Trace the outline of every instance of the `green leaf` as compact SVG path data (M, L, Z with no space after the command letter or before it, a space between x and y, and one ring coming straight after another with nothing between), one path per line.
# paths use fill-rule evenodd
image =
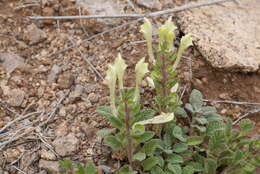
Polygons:
M147 171L151 169L157 164L159 163L157 162L159 162L157 157L150 157L148 158L144 161L142 162L142 166L145 171Z
M153 139L149 141L144 144L144 150L146 155L148 156L152 156L155 150L158 146L160 142L160 140L158 139Z
M141 124L137 125L132 129L132 135L135 136L139 136L143 134L144 134L145 130L145 126L143 125L139 125Z
M198 111L202 108L203 104L203 97L200 91L199 91L195 89L193 89L189 99L189 101L195 110L196 111Z
M243 167L243 171L244 170L247 172L253 172L255 170L255 166L249 163L248 163Z
M178 164L173 164L169 163L167 166L168 169L175 174L182 174L182 169L180 165Z
M210 114L206 116L206 117L208 121L208 122L219 121L223 121L223 117L220 115L216 113L212 113L214 114Z
M154 110L150 109L147 109L143 110L137 113L134 117L135 117L134 122L134 123L137 122L145 120L152 118L155 114L156 112Z
M205 158L205 169L207 174L216 174L217 166L217 161L216 160L207 158L206 160Z
M203 133L206 132L206 127L204 126L195 125L191 125L192 128L195 128L199 130L199 132Z
M216 130L210 138L209 141L209 148L213 151L215 151L219 149L226 148L224 147L225 141L225 134L224 130Z
M65 159L61 161L59 161L59 164L60 166L65 168L66 169L73 169L73 166L71 160Z
M113 149L114 150L118 150L122 148L122 143L114 136L107 136L104 141L106 145L107 145Z
M232 123L231 119L228 119L226 124L225 127L225 133L226 137L231 137L232 133Z
M192 105L190 103L186 103L185 105L185 109L186 109L192 113L194 113L195 112Z
M112 114L112 109L110 107L106 106L99 106L98 108L97 106L96 113L99 113L97 114L101 115L109 119L110 117L114 117L113 112Z
M147 131L145 132L141 135L132 137L139 143L142 143L147 141L152 138L155 134L155 133L151 131Z
M124 166L120 168L120 170L116 173L119 174L137 174L137 172L133 171L131 167L128 165L124 165Z
M202 125L204 125L208 123L207 119L202 117L194 117L193 119L197 122Z
M76 169L75 174L85 174L87 172L86 169L87 168L83 168L85 167L80 163L78 163L77 166L77 171Z
M137 153L133 156L133 160L142 161L146 158L146 154L141 152L138 153Z
M183 163L184 161L182 157L182 156L175 154L171 154L167 155L167 157L166 161L168 161L170 163L175 164L179 163Z
M181 116L185 118L188 117L187 113L186 112L183 108L179 107L175 110L175 114Z
M192 166L194 170L194 172L202 172L204 169L202 164L198 162L190 162L189 161L188 166Z
M160 166L156 166L151 169L151 174L167 174L161 169L163 168L158 167Z
M243 134L245 134L252 130L253 130L254 126L254 124L251 120L247 119L243 119L245 120L241 120L239 124L239 126Z
M174 137L178 139L183 142L186 142L186 138L184 138L182 128L178 126L176 126L173 128L173 132L172 132Z
M209 122L209 124L207 126L207 134L208 136L212 136L213 135L215 131L220 130L224 130L224 125L222 121L211 121L213 122Z
M123 128L123 124L121 120L120 120L116 117L110 117L109 119L113 127L120 129Z
M116 129L115 128L113 129L104 129L100 130L97 132L97 136L101 137L102 138L103 138L108 135L114 132Z
M194 174L194 170L192 166L187 165L187 166L184 167L183 170L182 174Z
M217 111L215 107L207 106L206 107L202 107L200 112L204 115L206 116L212 114L216 113Z
M193 137L188 137L187 140L187 144L190 146L198 145L202 143L203 143L204 137L200 136L191 136Z
M176 143L178 144L174 144L173 149L173 151L177 153L181 153L187 150L188 149L188 145L184 143Z
M88 162L86 165L86 171L85 169L86 173L84 174L98 174L97 169L96 170L95 166L93 162Z

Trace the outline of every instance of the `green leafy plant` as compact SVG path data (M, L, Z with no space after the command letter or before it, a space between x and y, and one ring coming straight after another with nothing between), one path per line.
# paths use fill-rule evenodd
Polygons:
M105 130L100 130L97 134L103 137L105 144L109 146L114 150L124 153L126 149L129 166L125 166L118 172L128 171L133 173L134 165L133 163L137 161L142 161L142 165L144 170L151 168L151 164L156 163L157 159L152 156L153 152L157 145L157 139L152 139L155 134L154 132L145 130L145 125L150 124L158 124L168 122L174 119L174 114L169 114L163 113L155 116L155 111L151 109L141 109L140 100L140 94L139 89L143 78L146 73L148 73L148 63L144 63L144 58L137 63L135 68L136 78L135 88L126 90L123 85L123 77L124 71L127 66L121 56L119 55L113 65L109 65L106 78L108 86L110 90L110 107L103 106L97 108L96 112L108 119L114 128ZM116 88L116 84L118 81L118 88ZM119 95L115 95L117 90Z
M153 32L151 23L148 19L144 19L144 23L141 27L141 31L144 35L147 42L147 48L150 64L146 63L144 58L140 59L135 67L135 86L131 88L124 87L124 76L127 66L124 60L120 54L116 58L114 63L108 65L108 69L106 75L106 83L109 89L110 95L110 106L101 106L97 108L96 112L110 121L112 128L98 131L96 134L104 139L104 143L110 147L114 151L118 151L128 160L124 164L117 172L117 174L236 174L254 174L255 167L260 166L260 158L258 154L260 145L259 140L255 140L247 136L249 132L253 129L254 125L250 120L242 120L239 125L239 129L234 129L231 120L223 118L213 106L205 106L201 92L194 89L191 93L188 103L183 104L178 95L177 92L180 81L177 77L177 68L185 49L192 45L192 38L189 34L182 37L178 48L175 48L174 42L175 36L174 31L176 28L170 17L157 31L159 38L157 46L154 46L152 34ZM141 104L142 98L140 94L141 83L145 76L150 86L155 92L154 101L148 109L144 109ZM90 163L85 167L78 165L76 170L69 161L64 161L60 164L67 169L67 173L71 173L81 171L95 174L96 171L93 163Z
M59 162L60 166L66 171L61 172L61 174L98 174L97 170L95 166L92 162L89 162L85 165L84 165L80 163L79 163L75 165L73 165L71 161L67 159L61 161Z

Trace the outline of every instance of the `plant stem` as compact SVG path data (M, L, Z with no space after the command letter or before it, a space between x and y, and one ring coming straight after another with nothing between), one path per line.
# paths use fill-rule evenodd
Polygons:
M166 65L166 61L164 56L162 59L161 71L162 75L161 85L162 83L162 96L164 100L167 96L167 86L166 84L168 79L166 78L168 78L166 70L167 66ZM166 106L164 102L163 105L162 112L166 112Z
M124 107L125 111L125 116L126 130L127 140L128 138L127 150L128 160L131 167L132 168L133 168L132 159L133 154L132 149L132 138L130 132L131 128L130 127L130 112L128 106L127 99L125 99L124 101L125 109Z

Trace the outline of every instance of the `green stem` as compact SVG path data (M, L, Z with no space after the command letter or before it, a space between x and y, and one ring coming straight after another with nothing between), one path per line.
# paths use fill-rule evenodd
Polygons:
M130 122L130 111L128 107L127 99L124 100L125 117L126 130L127 140L128 138L127 150L128 160L131 167L132 169L133 167L132 161L133 156L132 145L132 139L130 131L131 131Z

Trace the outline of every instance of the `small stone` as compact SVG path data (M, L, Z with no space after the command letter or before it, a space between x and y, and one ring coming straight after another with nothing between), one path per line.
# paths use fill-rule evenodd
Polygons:
M58 77L58 74L61 72L62 68L57 65L53 65L53 66L49 75L48 74L48 79L47 80L49 84L55 83Z
M204 84L208 84L208 79L205 77L203 77L202 80Z
M2 65L6 71L7 73L11 73L17 68L21 68L26 66L24 62L24 59L21 57L15 54L11 53L0 53L0 65Z
M59 162L57 161L49 161L41 159L39 162L39 166L41 169L45 169L46 170L51 174L58 174L60 172L59 167Z
M70 98L74 99L72 100L79 98L80 98L84 91L84 87L81 85L76 85L75 89L73 90L75 91L72 91L69 97Z
M36 44L40 42L45 40L47 37L46 33L40 29L33 23L29 25L26 29L24 35L24 40L29 41L30 46L31 45Z
M43 149L40 151L40 155L42 159L47 160L56 160L56 158L55 154L50 151L46 150L47 149Z
M97 103L99 101L100 95L94 93L90 93L88 96L89 101L92 103Z
M21 152L19 150L15 149L7 149L6 151L5 149L4 156L7 163L10 163L16 160L19 155L20 157Z
M19 89L14 89L12 90L11 90L8 96L9 96L9 98L8 103L12 106L16 107L21 106L24 100L25 96L25 92Z
M67 73L64 73L59 76L58 83L59 88L63 89L67 89L71 87L73 85L74 81L74 76L69 72L65 72Z
M55 135L58 137L64 136L68 134L68 126L69 126L67 122L63 121L65 122L63 122L60 124L58 126L55 130Z
M228 99L229 98L227 93L221 93L219 96L220 99Z
M52 143L54 147L56 152L61 156L63 157L68 155L72 155L74 153L78 150L79 144L80 143L78 139L76 138L74 134L71 133L66 136L58 137Z
M66 111L66 107L61 107L59 110L59 115L63 117L65 117L67 113Z
M154 9L158 10L162 9L162 5L159 0L136 0L136 3L141 6L145 7L149 9Z

